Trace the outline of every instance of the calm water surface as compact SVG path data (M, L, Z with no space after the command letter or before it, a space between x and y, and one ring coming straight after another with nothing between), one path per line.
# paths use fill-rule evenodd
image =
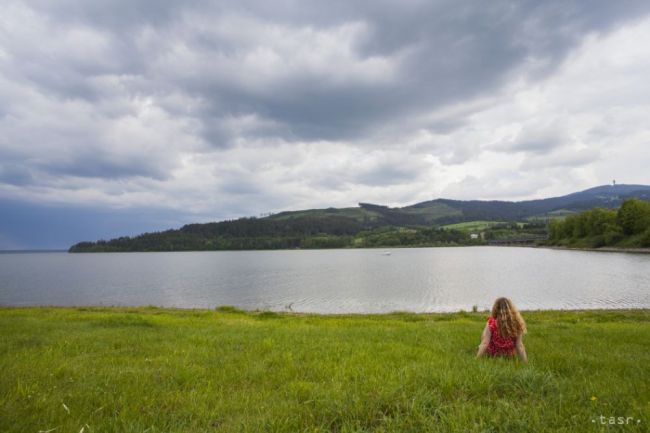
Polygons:
M328 313L408 311L425 312L471 309L473 304L486 309L497 296L509 296L523 309L626 308L650 308L650 255L500 247L461 247L457 248L420 248L391 250L390 256L377 249L269 251L78 254L58 253L0 253L0 305L58 305L62 306L105 305L192 307L212 308L219 305L233 305L243 308Z

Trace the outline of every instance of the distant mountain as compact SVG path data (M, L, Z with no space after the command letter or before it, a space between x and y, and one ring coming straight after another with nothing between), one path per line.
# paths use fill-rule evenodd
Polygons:
M460 201L440 199L433 202L443 203L460 211L464 221L479 220L501 220L506 221L521 220L533 217L546 218L555 214L576 212L597 207L612 208L618 208L624 200L631 198L637 198L650 201L650 186L638 185L604 185L563 196L543 199L515 202L493 201ZM424 202L414 206L425 206L428 202Z
M82 242L71 247L70 252L107 251L154 251L189 250L262 249L353 246L359 234L385 227L401 228L412 227L429 228L425 239L418 236L418 242L437 242L442 236L431 231L430 227L469 221L493 221L506 222L543 220L597 207L618 208L625 199L634 198L650 201L650 185L605 185L559 197L515 202L505 201L496 201L436 199L404 207L392 208L378 204L360 203L358 207L316 209L282 212L262 218L243 218L235 220L200 224L188 224L179 229L145 234L135 237L123 237L108 241Z
M360 202L359 207L338 209L334 208L284 212L267 217L274 220L286 220L310 216L320 218L335 217L344 217L371 224L390 225L448 224L458 222L479 220L496 221L520 221L533 217L546 218L559 214L577 212L595 207L616 208L626 199L634 197L650 201L650 186L642 185L605 185L559 197L515 202L507 201L488 201L474 200L466 201L446 199L437 199L399 208L390 208L385 206Z

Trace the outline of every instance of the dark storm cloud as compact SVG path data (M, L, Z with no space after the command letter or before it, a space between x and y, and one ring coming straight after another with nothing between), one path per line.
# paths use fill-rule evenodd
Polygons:
M231 113L241 114L256 113L286 126L283 139L356 139L370 133L385 122L396 121L489 91L507 82L511 71L531 61L538 65L529 72L535 74L547 74L588 31L605 31L622 20L633 17L647 7L641 1L624 5L604 1L588 5L583 2L491 2L489 7L476 7L470 2L463 2L335 3L324 8L321 3L297 2L286 8L266 8L250 2L242 9L262 22L282 23L291 27L308 26L323 31L351 22L363 22L368 31L352 42L352 47L360 60L379 56L394 64L396 74L386 81L368 82L353 80L328 83L318 71L302 70L299 75L281 74L272 83L272 91L261 94L246 87L211 80L209 76L201 77L191 76L191 82L182 83L183 87L210 96L210 106L216 114ZM237 52L239 48L233 42L202 37L210 42L203 53L207 59L216 54ZM291 62L291 56L282 60Z
M90 239L109 239L120 236L139 234L146 231L160 231L177 227L188 221L196 221L198 216L169 211L161 207L132 209L98 209L86 206L51 205L27 203L16 200L8 200L0 198L0 250L13 249L66 249L74 243Z
M31 184L34 179L30 171L27 167L21 165L10 163L0 163L0 182L8 184L17 186Z
M101 30L108 38L104 54L111 59L91 62L57 62L44 56L31 59L42 73L29 72L35 84L72 97L98 97L87 81L90 76L110 73L143 76L147 82L129 90L135 93L163 93L175 90L202 98L206 106L192 113L207 132L203 135L217 147L229 141L227 132L215 133L214 117L255 114L281 125L268 133L290 140L355 139L368 134L386 122L400 120L440 106L490 91L508 81L510 72L531 62L537 64L529 73L547 74L588 31L603 31L650 8L648 2L523 2L497 1L479 5L471 1L403 2L307 2L303 1L259 2L85 1L68 0L63 2L32 1L27 3L56 22L80 24ZM264 32L263 26L281 26L287 33L274 35L279 38L297 36L291 32L306 28L325 34L349 23L360 23L364 30L339 43L347 43L356 62L378 57L389 63L395 72L384 80L366 80L364 75L330 80L333 70L306 67L283 71L282 64L289 65L296 62L291 52L278 51L275 40L256 40L255 32ZM241 60L267 42L271 52L281 56L264 92L248 84L257 79L255 72ZM202 70L180 71L197 65L179 65L177 70L160 69L160 59L181 62L183 57L173 58L173 44L178 44L211 66ZM242 16L250 21L250 33L211 32L210 23L216 28L226 25L230 16ZM232 76L219 76L220 64L229 63L249 75L240 81ZM154 39L149 46L138 46L137 39L145 29L152 29Z
M66 161L62 161L58 163L54 163L50 161L44 161L41 168L48 173L55 175L65 175L86 178L114 178L147 177L152 179L161 180L166 179L169 175L163 167L159 167L146 161L132 160L122 160L112 161L111 157L96 155L85 155Z
M408 161L400 163L395 163L395 161L384 161L371 167L358 169L353 178L354 182L357 183L372 186L383 186L408 183L414 181L421 175L422 171L417 169L422 167L422 164L415 163L414 161Z

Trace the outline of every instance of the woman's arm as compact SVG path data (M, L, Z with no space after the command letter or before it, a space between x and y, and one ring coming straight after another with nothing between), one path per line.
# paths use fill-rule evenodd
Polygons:
M481 342L478 349L478 352L476 356L479 357L483 356L487 350L491 337L491 331L488 325L486 323L486 325L481 336Z
M517 337L516 344L516 351L519 357L524 363L528 363L525 347L523 343L523 335L521 335Z

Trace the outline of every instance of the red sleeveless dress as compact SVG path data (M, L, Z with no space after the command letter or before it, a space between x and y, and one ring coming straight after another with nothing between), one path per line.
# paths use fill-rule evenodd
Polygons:
M516 337L504 337L500 336L498 331L497 320L490 316L487 323L491 332L491 338L487 349L490 355L495 356L515 356L515 351Z

